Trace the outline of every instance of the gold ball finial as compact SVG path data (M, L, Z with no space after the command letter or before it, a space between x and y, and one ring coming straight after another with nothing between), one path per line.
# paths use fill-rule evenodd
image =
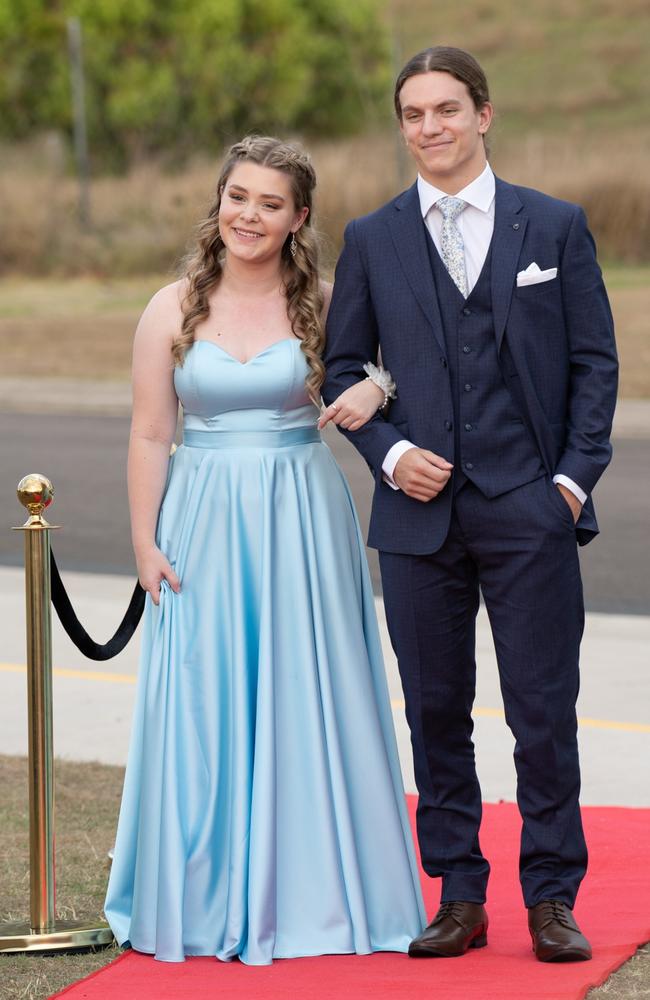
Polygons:
M40 474L30 474L22 478L17 487L17 495L20 502L28 511L30 515L28 523L48 525L42 517L42 512L52 503L54 496L54 489L50 479Z

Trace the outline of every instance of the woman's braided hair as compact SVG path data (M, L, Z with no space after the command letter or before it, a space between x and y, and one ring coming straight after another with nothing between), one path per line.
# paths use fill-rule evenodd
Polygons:
M217 183L216 195L207 216L197 227L196 247L185 260L183 272L187 280L187 291L183 304L184 316L180 334L173 343L172 352L176 364L182 365L187 351L194 341L195 328L209 316L209 294L221 279L223 264L220 258L225 246L219 231L219 211L224 187L231 172L239 162L246 161L281 171L289 176L296 212L307 206L309 213L303 225L294 235L290 233L282 249L283 279L289 321L294 335L299 338L309 367L306 385L311 398L318 406L325 370L321 357L324 345L324 331L321 319L323 300L318 271L318 241L311 226L312 196L316 183L315 172L307 155L295 145L270 137L249 136L232 146L228 152ZM289 251L292 235L297 243L295 256Z

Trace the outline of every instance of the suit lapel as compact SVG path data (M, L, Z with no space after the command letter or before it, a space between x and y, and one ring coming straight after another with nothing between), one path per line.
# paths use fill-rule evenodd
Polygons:
M395 210L389 218L389 227L394 245L408 283L443 351L445 347L443 327L431 271L424 224L421 215L417 186L413 184L395 203ZM498 351L501 346L516 280L517 267L528 222L524 208L513 186L496 178L494 231L492 242L491 285L493 316Z
M513 292L516 282L517 267L528 222L523 206L514 188L496 177L494 233L492 243L491 284L493 317L498 351L501 346Z
M441 348L445 351L445 343L441 317L432 276L424 224L421 213L417 185L415 184L395 201L395 210L389 220L389 226L393 242L407 281L426 317Z

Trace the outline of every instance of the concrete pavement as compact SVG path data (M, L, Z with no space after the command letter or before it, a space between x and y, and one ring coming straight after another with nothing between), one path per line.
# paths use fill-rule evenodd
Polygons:
M579 705L583 782L582 803L650 807L648 763L650 756L650 719L648 714L647 667L650 644L650 616L589 614L582 651L582 688ZM138 658L139 634L119 656L103 664L86 661L69 640L53 615L54 713L55 754L72 760L92 760L121 765L126 761ZM512 758L513 741L504 721L493 647L484 608L480 610L477 634L478 672L475 739L478 770L486 802L516 798ZM0 568L0 607L3 611L0 632L0 753L26 754L27 746L24 596L23 571L17 568ZM130 596L134 580L123 576L64 572L64 581L79 618L96 641L105 641L120 621ZM409 738L403 712L402 694L395 660L388 641L381 601L376 600L406 791L414 791Z

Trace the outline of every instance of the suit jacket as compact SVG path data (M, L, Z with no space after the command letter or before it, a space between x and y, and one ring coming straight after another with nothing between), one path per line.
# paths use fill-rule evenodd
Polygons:
M617 387L617 363L612 316L584 213L579 207L497 179L491 273L494 328L502 373L536 442L549 476L564 473L590 495L611 457L610 435ZM387 416L377 415L356 433L345 432L367 461L376 481L368 544L389 552L425 553L437 550L447 535L452 499L449 487L428 504L412 499L382 481L382 462L392 445L405 438L454 462L447 422L454 417L443 329L429 259L416 184L374 213L347 224L345 244L337 266L333 296L328 316L323 397L327 404L364 375L362 365L378 356L396 381L397 393ZM557 268L556 279L517 288L516 275L535 261L542 270ZM577 540L583 545L599 532L590 496L577 523Z

